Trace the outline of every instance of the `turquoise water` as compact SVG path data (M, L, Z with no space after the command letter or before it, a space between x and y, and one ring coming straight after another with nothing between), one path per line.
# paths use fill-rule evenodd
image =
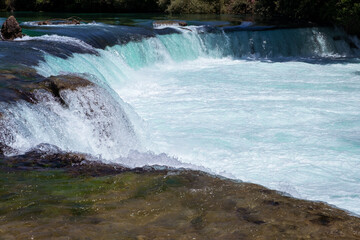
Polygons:
M95 102L104 101L103 105L111 107L97 109L98 113L105 112L86 124L80 124L83 115L77 115L83 104L75 104L69 109L54 109L60 120L52 125L66 126L62 132L51 135L46 131L22 135L11 146L24 151L44 141L68 151L85 152L102 157L108 161L123 163L132 166L155 164L196 168L233 178L256 183L291 194L296 197L323 201L360 214L360 176L358 169L360 162L360 97L359 50L352 46L359 43L358 39L346 35L341 30L325 28L283 29L263 31L233 31L229 29L210 29L200 26L191 26L185 29L175 29L177 33L158 35L94 50L97 54L75 53L65 59L48 53L35 66L38 73L45 76L67 73L83 74L107 89L112 99L102 98L100 93L96 93ZM85 39L51 35L35 38L30 37L25 41L62 41L80 48L93 48ZM27 119L26 129L36 128L32 121L41 122L42 116L33 117L34 108L19 113L19 119ZM66 95L70 102L84 95L88 101L95 95L85 91ZM110 137L104 138L96 123L105 119L110 127L105 129ZM109 118L106 114L117 109L116 104L120 104L121 110ZM124 122L123 111L128 119Z
M360 155L360 140L359 136L360 114L359 102L360 98L360 78L355 73L358 63L316 65L307 63L293 62L278 63L225 59L201 59L184 63L180 66L176 65L157 66L142 71L146 79L140 78L119 91L120 95L135 108L136 112L148 122L153 135L153 140L159 151L179 157L181 161L207 167L216 173L256 183L287 192L297 197L325 201L358 212L360 177L358 171Z

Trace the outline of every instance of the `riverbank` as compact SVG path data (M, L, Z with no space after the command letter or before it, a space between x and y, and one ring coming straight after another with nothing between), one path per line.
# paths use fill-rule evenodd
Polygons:
M44 157L33 152L24 157L1 158L0 165L0 213L0 231L3 239L61 239L65 237L75 239L252 239L358 239L360 235L360 219L324 203L296 199L254 184L232 181L196 171L148 167L133 169L122 168L116 165L108 165L98 162L87 162L83 156L74 154L62 154Z
M283 0L200 0L162 0L158 1L152 0L148 1L144 0L138 1L125 0L121 1L79 1L69 0L65 2L53 0L51 1L32 1L16 0L8 1L2 0L0 3L0 9L12 11L34 11L57 12L73 12L77 13L84 12L93 12L144 13L144 12L176 14L225 14L248 15L256 16L266 22L278 22L281 24L302 24L312 22L317 24L334 25L342 27L349 33L355 35L360 35L360 27L358 23L360 20L360 3L355 0L334 0L325 2L321 1L308 1L304 0L291 2Z

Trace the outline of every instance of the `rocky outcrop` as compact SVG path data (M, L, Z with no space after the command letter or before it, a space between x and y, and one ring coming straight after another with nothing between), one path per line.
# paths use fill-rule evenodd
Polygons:
M41 21L37 22L37 25L41 26L52 25L79 25L81 23L80 19L72 17L73 18L63 19L59 19L49 20Z
M22 30L19 24L14 16L10 16L4 23L2 26L1 31L1 35L3 40L12 40L16 38L20 38L23 37Z
M49 239L54 237L75 239L80 236L85 239L222 239L360 239L360 219L324 203L296 199L255 184L236 182L197 171L168 169L157 170L151 167L146 167L133 170L116 165L107 165L103 163L87 161L85 155L70 153L46 153L42 155L35 150L17 158L13 157L9 160L0 161L0 179L6 179L5 186L0 192L0 208L3 219L0 229L3 239Z
M34 95L35 90L43 89L47 91L53 95L59 102L64 103L59 93L64 90L75 90L79 88L88 86L93 85L93 83L83 78L73 75L64 75L54 76L47 78L41 76L37 74L35 70L27 68L20 69L0 70L0 101L7 102L12 102L20 100L24 100L28 102L34 103L38 102Z
M169 20L165 20L163 21L154 21L153 24L154 27L159 27L174 26L178 26L182 27L187 26L187 23L184 21L175 21Z
M133 171L135 170L116 164L111 165L103 163L97 159L87 154L63 152L55 146L47 144L40 144L40 145L24 154L7 157L4 158L0 164L0 166L16 170L39 171L59 169L64 170L74 176L105 176L117 174L125 172ZM0 157L2 153L2 150L8 147L0 143Z

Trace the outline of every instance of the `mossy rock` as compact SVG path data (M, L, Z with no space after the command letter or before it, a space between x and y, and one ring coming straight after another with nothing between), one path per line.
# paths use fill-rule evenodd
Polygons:
M349 215L345 212L320 202L313 202L291 198L255 184L241 183L218 178L199 171L165 169L161 171L149 168L125 171L114 175L93 176L84 174L75 175L66 168L51 169L44 168L24 171L24 170L0 168L0 216L2 222L0 230L4 239L25 239L33 237L37 239L60 239L64 238L77 239L240 239L360 239L360 219Z

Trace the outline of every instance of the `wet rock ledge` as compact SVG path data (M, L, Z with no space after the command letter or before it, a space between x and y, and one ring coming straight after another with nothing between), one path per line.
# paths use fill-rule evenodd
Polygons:
M320 202L312 202L292 198L255 184L231 181L197 171L150 167L131 169L118 165L110 165L97 161L90 161L86 155L71 153L47 153L43 151L35 150L24 155L12 157L0 157L0 231L2 239L184 239L360 239L360 219L349 215L345 212Z
M46 78L36 73L35 69L27 68L11 68L7 69L0 69L0 102L15 102L21 100L31 103L37 103L38 101L35 93L40 90L48 92L58 101L64 105L64 101L61 96L60 92L64 90L75 90L82 87L93 86L95 85L85 78L74 75L63 75L53 76ZM0 113L1 115L1 108Z

